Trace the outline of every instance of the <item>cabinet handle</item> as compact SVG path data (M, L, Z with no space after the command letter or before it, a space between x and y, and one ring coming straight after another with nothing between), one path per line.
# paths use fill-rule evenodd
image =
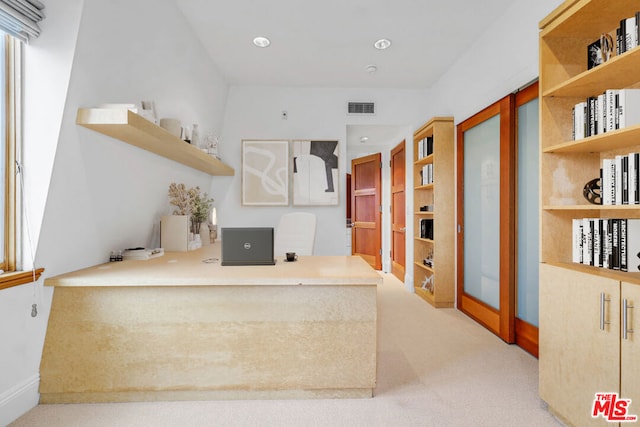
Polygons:
M605 294L603 291L600 295L600 330L604 331L605 329L605 325L611 324L610 323L610 322L605 320L605 303L611 301L611 299L606 298Z
M627 299L623 299L623 303L622 310L623 310L622 317L622 325L623 339L626 340L628 339L628 334L634 332L633 329L629 329L628 326L628 309L633 309L634 307L633 305L629 305L628 301Z

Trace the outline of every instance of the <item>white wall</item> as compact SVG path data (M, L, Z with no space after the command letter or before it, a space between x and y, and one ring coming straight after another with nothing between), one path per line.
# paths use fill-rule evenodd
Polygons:
M83 1L71 0L63 2L48 2L46 10L47 19L40 23L44 36L31 42L24 52L24 80L30 83L24 87L24 135L25 144L22 157L25 200L29 236L34 245L26 244L23 253L23 268L32 268L31 254L35 252L35 245L38 239L66 96ZM42 340L47 323L47 310L42 302L41 281L34 285L26 285L0 291L0 425L5 425L38 403L39 368ZM31 318L31 305L38 302L41 315Z
M214 191L218 213L219 226L276 226L279 218L283 213L295 210L308 211L316 214L318 218L317 236L315 250L317 255L345 255L345 214L346 206L345 175L351 158L347 157L346 134L348 124L379 124L404 126L408 129L414 129L421 124L428 97L426 91L334 89L308 89L265 87L231 87L224 123L224 133L220 151L223 160L235 168L238 174L232 178L225 178L225 188L217 187ZM247 207L241 205L241 143L242 139L334 139L339 141L339 193L340 205L335 207ZM375 117L355 117L346 115L347 101L361 101L362 99L373 100L377 108ZM282 110L288 111L288 120L281 119ZM412 138L409 130L406 138Z
M411 132L434 115L454 115L457 123L537 76L537 23L561 1L514 2L484 36L462 53L459 60L430 91L269 88L237 87L229 90L171 0L111 0L70 0L48 3L43 37L32 47L43 49L26 60L38 66L28 78L37 80L38 93L26 91L28 99L38 99L42 107L26 111L28 153L26 160L32 231L37 240L36 265L46 267L45 277L103 262L111 249L148 244L159 216L168 210L166 190L172 180L206 188L216 200L220 225L275 225L281 214L294 208L248 208L240 206L240 142L243 138L268 139L330 138L340 140L340 177L345 176L347 160L345 141L347 124L377 124L407 126L407 142L411 141ZM138 102L144 99L156 100L159 116L175 116L208 130L223 131L220 154L236 171L236 177L211 177L73 124L77 107L109 102ZM0 291L0 425L8 423L37 402L38 369L51 292L41 288L41 280L37 287L26 286ZM344 254L345 190L340 179L340 206L304 209L318 214L317 254ZM345 115L346 101L374 100L379 108L375 118L356 118ZM30 316L32 301L37 300L41 314L33 320ZM408 200L408 236L412 235L411 224L412 201ZM411 265L412 240L407 238L407 265ZM288 110L289 120L280 120L281 110ZM412 159L411 144L407 143L407 157Z
M470 46L467 51L461 53L457 61L432 88L434 100L442 111L438 115L453 115L458 124L487 106L538 77L538 23L563 2L559 0L540 0L538 1L514 1L487 31Z
M37 242L36 265L46 268L45 277L105 262L111 250L149 244L160 216L169 212L167 189L172 180L208 191L217 184L216 179L156 155L75 125L76 108L104 103L137 103L143 100L155 100L159 117L178 117L188 124L199 123L202 132L221 129L228 87L172 0L111 0L78 0L74 2L48 2L42 38L34 44L30 62L38 66L26 76L37 81L38 93L26 93L31 103L46 102L47 107L27 110L25 121L29 128L25 143L29 148L25 162L29 179L32 235ZM42 288L42 279L36 287L28 285L0 292L0 425L6 424L36 403L39 365L52 289ZM39 316L31 319L31 303L38 302Z

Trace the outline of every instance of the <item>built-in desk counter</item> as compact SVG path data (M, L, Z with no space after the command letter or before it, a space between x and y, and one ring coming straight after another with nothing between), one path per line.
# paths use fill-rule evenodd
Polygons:
M298 261L289 263L280 258L275 266L222 267L219 262L219 246L214 244L192 252L170 252L152 260L109 263L46 279L45 286L55 286L40 372L41 403L252 398L371 397L376 380L376 287L383 282L381 276L359 257L339 256L299 257Z

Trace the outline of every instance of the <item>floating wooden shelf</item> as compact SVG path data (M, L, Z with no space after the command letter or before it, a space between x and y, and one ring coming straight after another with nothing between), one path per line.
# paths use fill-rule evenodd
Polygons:
M154 153L192 168L216 176L234 176L234 169L212 156L176 137L164 129L145 119L134 112L124 109L84 108L78 109L76 123L79 125Z

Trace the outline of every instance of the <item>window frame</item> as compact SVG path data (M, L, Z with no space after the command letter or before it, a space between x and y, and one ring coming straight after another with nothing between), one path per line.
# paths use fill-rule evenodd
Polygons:
M5 81L3 82L5 91L5 118L5 134L1 136L5 139L4 148L5 152L4 201L3 221L4 233L4 257L0 261L0 268L4 271L0 276L0 290L28 283L37 281L44 270L40 268L27 271L20 271L21 233L21 211L18 173L22 173L18 167L22 137L22 63L23 43L10 35L5 35L3 40L4 46L4 53Z

